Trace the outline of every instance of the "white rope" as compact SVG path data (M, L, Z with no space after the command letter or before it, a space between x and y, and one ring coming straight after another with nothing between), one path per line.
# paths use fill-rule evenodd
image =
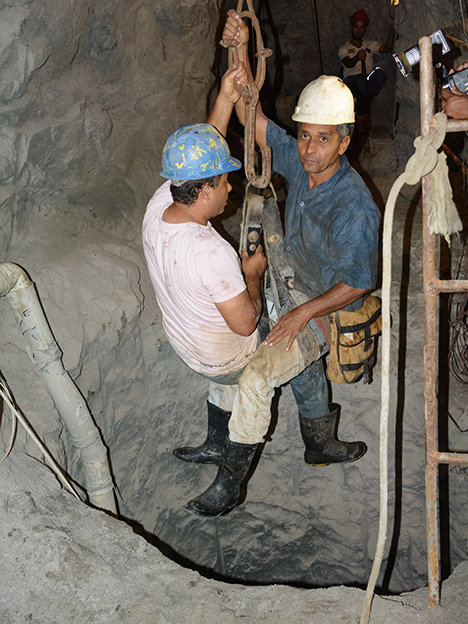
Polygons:
M11 431L10 440L7 446L4 456L0 460L1 464L9 455L12 449L15 437L17 430L17 425L18 421L13 412L11 410ZM3 382L0 378L0 383L7 394L10 400L13 401L11 394L7 386L3 384Z
M10 391L1 378L0 380L0 394L12 413L12 417L14 421L18 420L23 426L44 455L53 471L64 486L67 489L77 498L81 501L81 499L74 488L64 475L61 468L33 430L18 410L14 406ZM2 461L8 456L11 449L11 445Z

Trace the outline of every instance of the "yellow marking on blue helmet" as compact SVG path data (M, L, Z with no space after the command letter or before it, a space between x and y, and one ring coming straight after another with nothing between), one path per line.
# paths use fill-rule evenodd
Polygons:
M182 162L180 164L177 162L175 162L175 166L179 169L180 169L186 165L185 155L183 154L181 154L182 158Z
M202 149L200 146L194 146L193 149L197 156L201 156L207 153L207 151Z

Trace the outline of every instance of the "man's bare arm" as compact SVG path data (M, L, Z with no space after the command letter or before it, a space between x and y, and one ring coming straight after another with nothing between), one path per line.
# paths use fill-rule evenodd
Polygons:
M468 119L468 96L454 87L453 90L443 89L442 92L442 102L443 110L449 118L462 120L464 119Z
M236 89L236 85L244 86L248 83L246 68L240 63L234 70L228 70L222 78L220 90L212 110L206 122L212 125L225 137L233 108L240 96Z
M265 341L268 346L273 346L285 338L289 337L285 350L289 350L298 334L303 330L311 319L326 315L339 310L353 303L365 294L370 289L359 289L348 286L342 282L340 282L320 296L305 303L292 310L283 316L269 334Z
M442 89L442 107L448 118L459 119L468 119L468 95L453 87L453 91L446 89ZM457 66L455 71L460 71L464 69L468 69L468 61L466 61ZM449 71L452 75L453 70Z
M249 336L255 329L262 310L262 303L260 285L261 280L266 268L266 260L260 245L253 256L249 258L246 251L242 249L242 265L247 288L243 292L229 300L221 303L216 303L216 307L223 317L230 329L235 333L242 336Z
M389 53L392 51L394 43L395 37L395 31L393 22L390 23L389 31L389 35L386 43L381 45L379 48L379 53Z
M358 54L353 57L352 58L348 56L343 58L342 62L347 68L351 68L355 66L360 60L365 60L367 55L365 49L360 49L362 50L359 50Z

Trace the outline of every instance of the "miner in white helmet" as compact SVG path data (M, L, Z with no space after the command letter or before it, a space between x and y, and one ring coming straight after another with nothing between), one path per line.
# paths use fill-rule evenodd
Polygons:
M361 309L364 295L376 287L380 214L364 181L350 165L345 155L353 129L354 117L353 95L341 79L333 76L321 76L305 87L300 96L292 119L299 123L297 139L292 137L265 116L259 103L256 114L256 142L261 147L267 145L272 148L272 169L283 176L289 183L285 214L285 245L287 261L295 271L294 287L306 295L309 300L283 315L266 338L265 345L274 350L281 342L286 352L297 348L298 337L311 321L339 310L354 311ZM352 462L363 456L367 449L364 442L341 442L336 436L339 406L331 402L322 356L308 366L290 382L298 407L302 435L306 446L305 461L313 465ZM247 48L249 30L237 13L231 9L222 36L236 40L239 59L246 67L252 80ZM235 106L240 121L244 124L245 112L241 98ZM245 443L262 441L253 437L244 439Z

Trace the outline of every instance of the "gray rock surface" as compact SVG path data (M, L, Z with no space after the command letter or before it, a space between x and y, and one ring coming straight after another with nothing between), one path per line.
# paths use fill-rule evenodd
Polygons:
M83 624L103 624L113 622L200 624L245 622L255 624L263 620L275 624L294 623L330 624L359 622L365 591L344 587L310 590L274 585L267 587L249 587L209 580L170 561L127 526L102 512L87 507L61 490L48 469L16 448L9 462L0 466L2 522L0 526L2 579L0 598L0 617L3 624L17 624L27 621L43 624L61 624L65 621ZM371 622L377 624L404 622L410 624L451 624L465 621L468 613L468 600L465 589L468 578L468 563L464 562L442 586L442 606L427 608L427 591L423 589L396 597L374 597Z

